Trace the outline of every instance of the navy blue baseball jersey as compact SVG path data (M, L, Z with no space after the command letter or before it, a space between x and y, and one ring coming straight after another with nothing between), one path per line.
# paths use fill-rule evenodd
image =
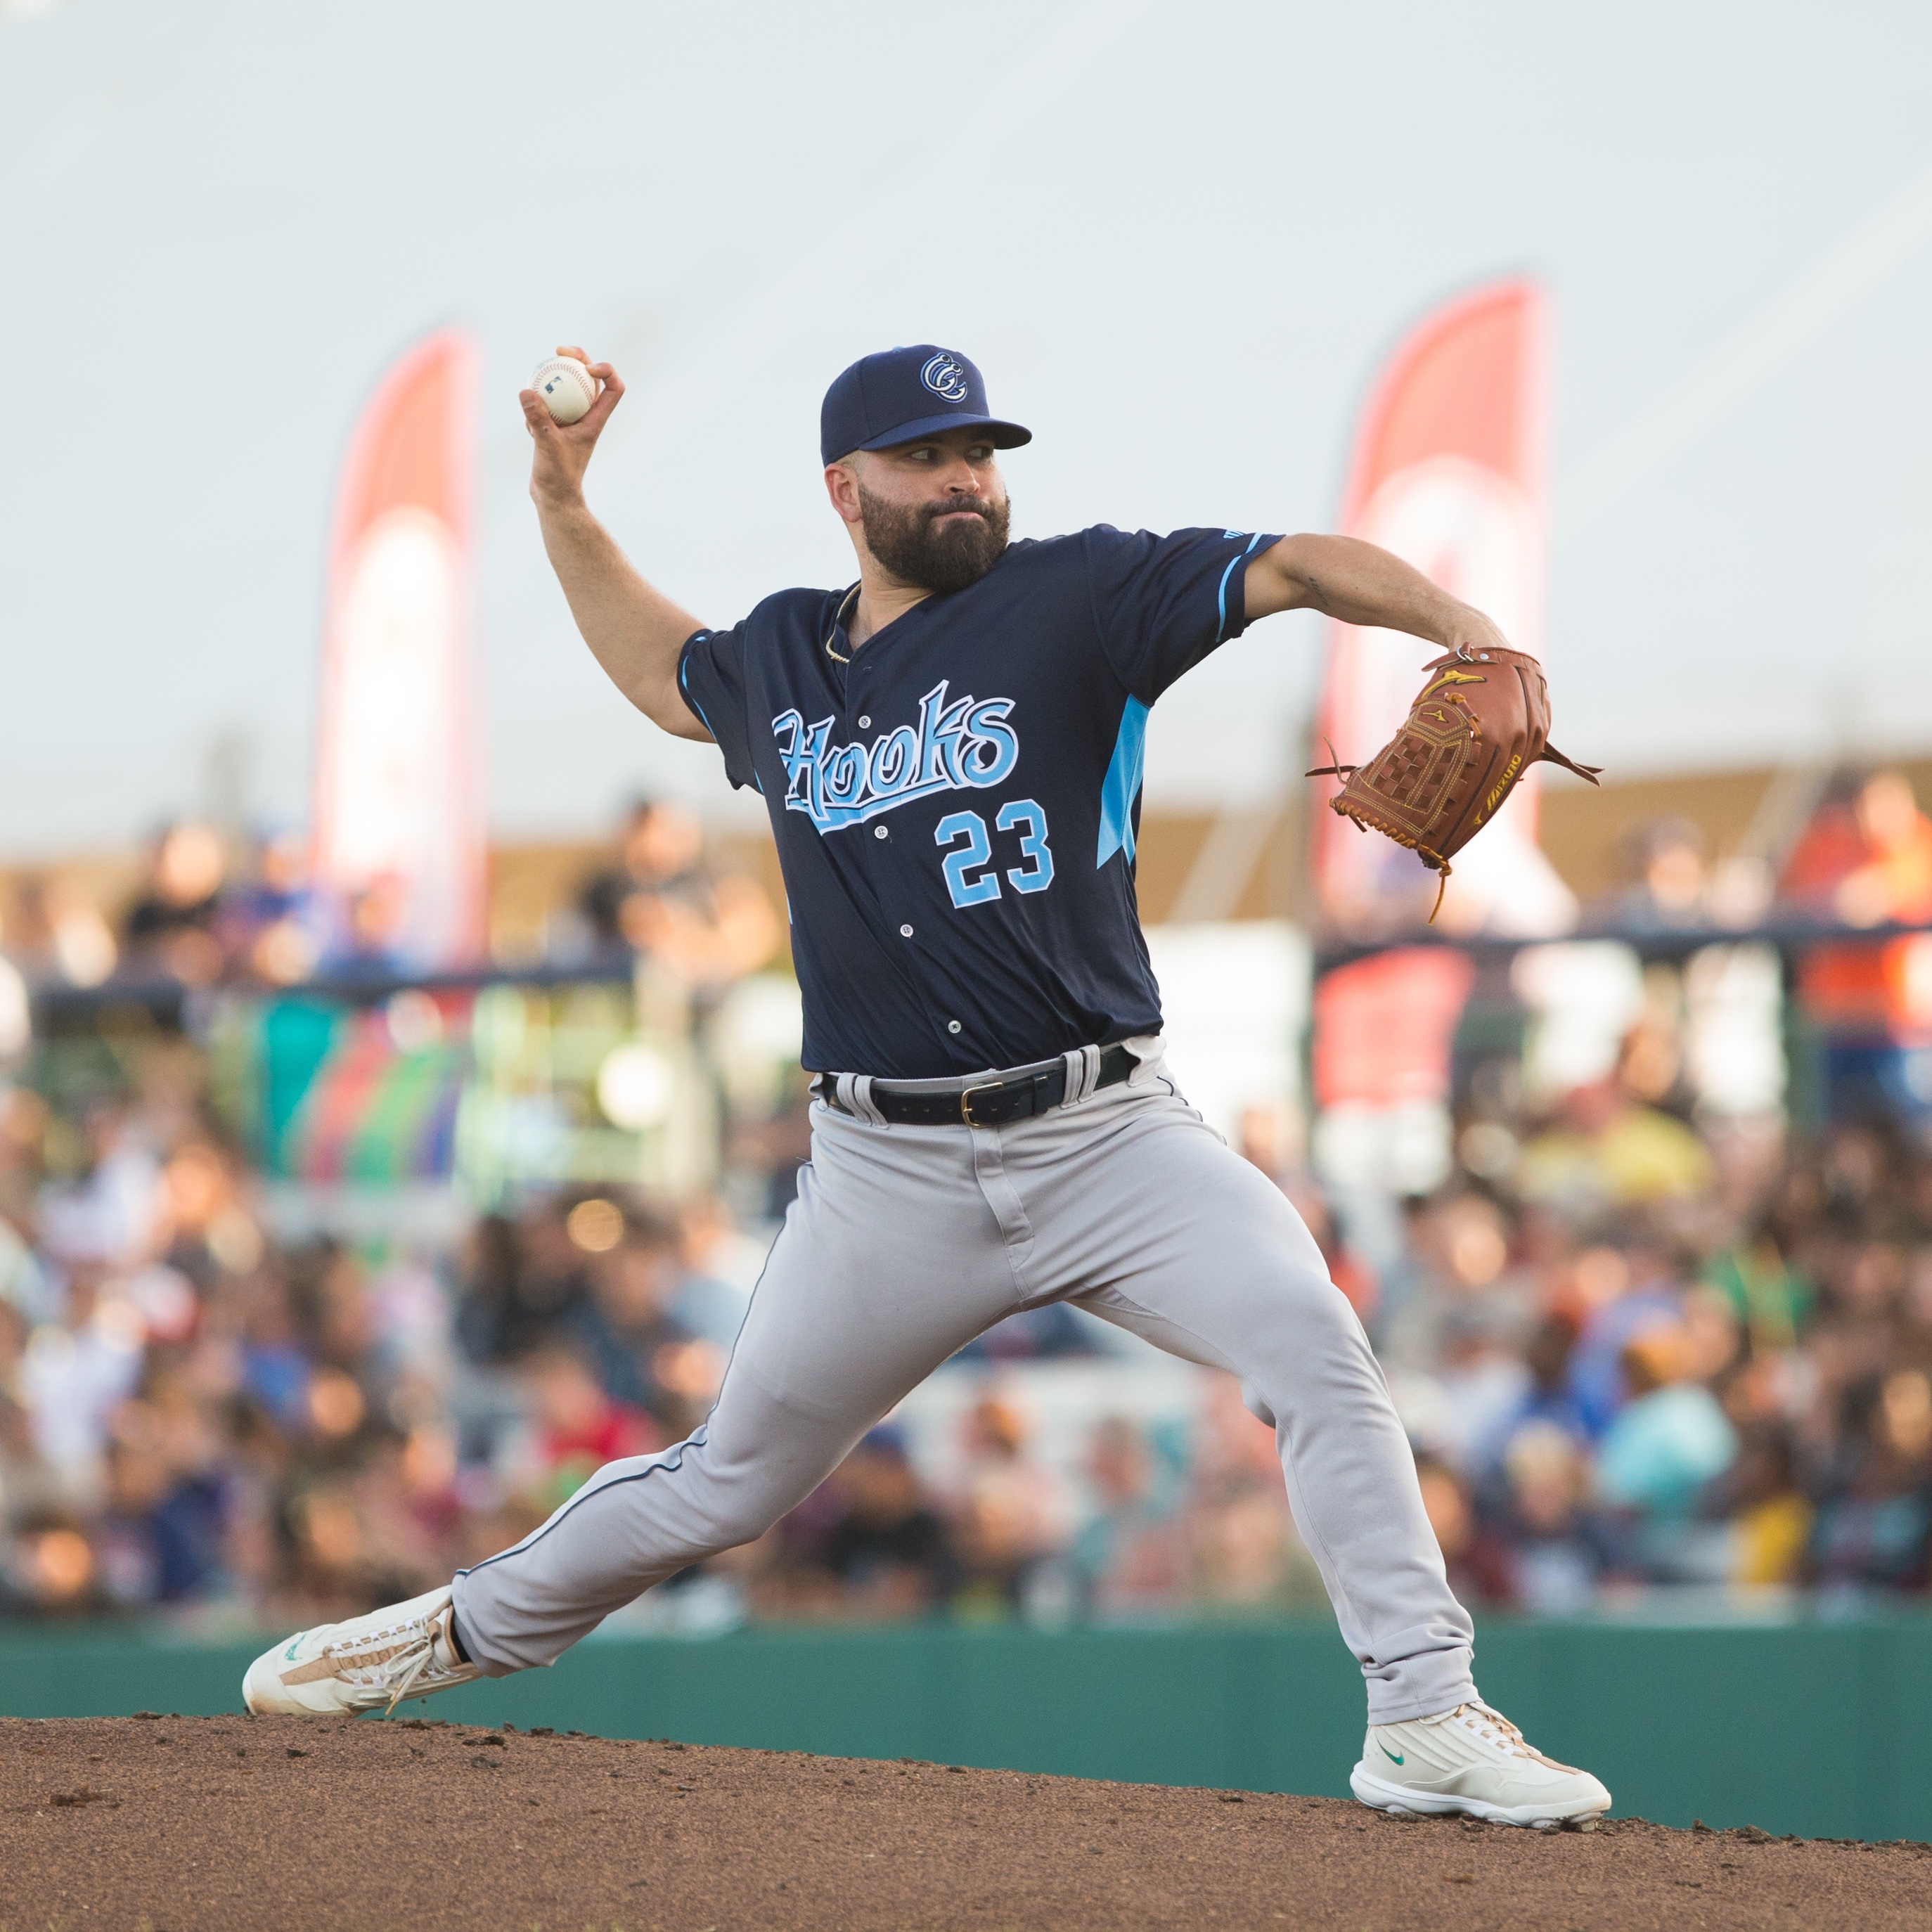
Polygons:
M852 651L841 619L849 592L796 589L769 598L733 629L697 632L683 647L679 679L686 700L718 744L733 784L757 787L766 799L784 878L805 1017L802 1060L808 1069L914 1079L1013 1066L1159 1029L1159 997L1136 911L1134 868L1146 718L1162 691L1244 626L1244 567L1277 538L1220 529L1126 534L1102 524L1069 537L1012 544L988 575L962 592L928 597Z

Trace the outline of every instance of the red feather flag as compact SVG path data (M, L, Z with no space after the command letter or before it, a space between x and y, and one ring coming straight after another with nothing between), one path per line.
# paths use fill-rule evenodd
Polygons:
M362 413L344 466L332 545L315 790L315 872L339 916L334 954L406 972L458 968L479 962L484 950L486 836L477 745L478 718L469 596L471 482L478 357L468 338L451 329L417 344L386 375Z
M1543 658L1547 535L1548 323L1546 299L1533 282L1514 280L1480 290L1442 307L1408 335L1391 358L1364 411L1342 506L1343 531L1394 552L1447 590L1490 614L1515 646ZM1574 922L1575 902L1536 847L1537 783L1530 773L1482 835L1459 854L1442 914L1445 925L1533 934L1561 932ZM1369 759L1394 733L1406 716L1432 647L1399 633L1334 624L1316 741L1348 763ZM1359 830L1325 808L1334 784L1318 782L1311 856L1322 915L1333 926L1362 932L1406 925L1427 911L1438 883L1410 851Z

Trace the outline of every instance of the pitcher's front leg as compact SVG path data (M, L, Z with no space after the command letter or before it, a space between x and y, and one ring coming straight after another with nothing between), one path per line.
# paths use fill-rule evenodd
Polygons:
M614 1610L688 1564L757 1538L834 1470L864 1432L938 1364L1013 1306L1014 1289L994 1221L974 1177L968 1136L882 1129L826 1112L815 1109L813 1154L738 1336L716 1408L690 1439L658 1454L608 1465L528 1538L461 1574L454 1584L458 1635L474 1661L493 1676L550 1662Z
M524 1541L458 1575L454 1586L457 1624L465 1650L486 1676L498 1676L550 1662L614 1610L688 1565L757 1538L832 1472L884 1409L872 1406L838 1414L794 1407L760 1384L755 1372L735 1359L716 1408L688 1439L658 1454L608 1464Z

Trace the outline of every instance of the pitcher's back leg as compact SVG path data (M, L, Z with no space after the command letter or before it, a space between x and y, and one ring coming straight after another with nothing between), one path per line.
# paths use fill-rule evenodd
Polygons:
M1448 1586L1441 1554L1424 1509L1411 1449L1365 1334L1293 1207L1268 1178L1233 1152L1177 1097L1156 1094L1120 1101L1121 1130L1106 1137L1102 1156L1036 1179L1054 1189L1054 1208L1034 1217L1053 1231L1039 1271L1084 1270L1087 1286L1078 1303L1184 1358L1225 1366L1238 1377L1250 1406L1273 1421L1294 1520L1324 1578L1345 1639L1361 1661L1376 1721L1430 1714L1474 1695L1469 1670L1473 1627Z

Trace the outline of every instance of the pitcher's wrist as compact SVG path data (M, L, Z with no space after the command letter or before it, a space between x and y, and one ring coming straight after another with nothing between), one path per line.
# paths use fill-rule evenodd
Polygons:
M588 518L590 513L580 481L544 487L533 478L530 485L530 495L544 523L566 523L580 517Z

